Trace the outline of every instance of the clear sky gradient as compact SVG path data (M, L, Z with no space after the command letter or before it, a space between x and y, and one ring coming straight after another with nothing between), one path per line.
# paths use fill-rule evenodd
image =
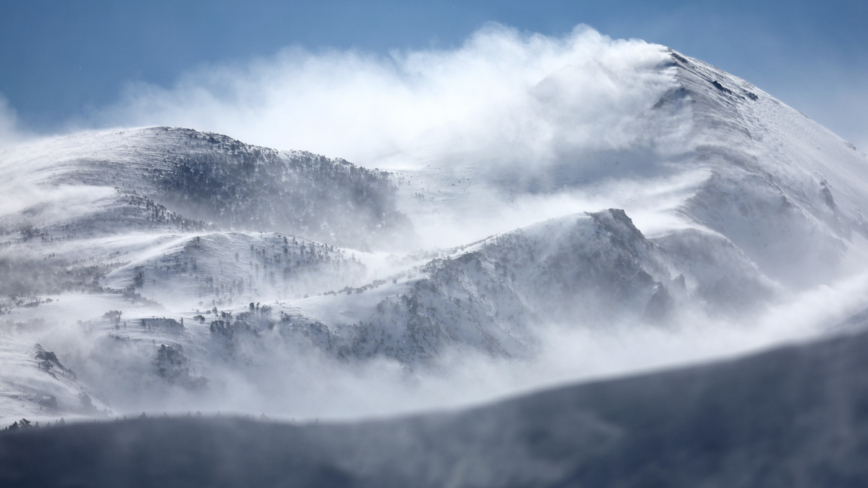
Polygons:
M60 130L71 120L86 120L90 114L117 101L124 86L136 81L170 88L183 73L207 65L243 62L272 55L284 48L297 45L308 50L351 49L381 54L397 49L456 47L487 21L494 21L526 31L561 36L582 22L613 38L638 38L665 45L718 66L753 83L868 151L868 2L831 0L776 2L757 0L660 1L613 0L601 2L555 0L519 1L500 0L462 1L329 0L307 1L248 0L244 2L189 0L181 1L31 0L0 2L0 94L16 114L20 128L42 133Z

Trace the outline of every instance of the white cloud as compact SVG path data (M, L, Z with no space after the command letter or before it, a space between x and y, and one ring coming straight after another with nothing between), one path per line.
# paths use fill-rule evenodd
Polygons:
M673 85L672 72L653 68L666 59L665 48L636 40L613 40L583 25L561 38L524 33L493 23L476 32L463 46L452 50L396 51L386 58L355 51L313 53L296 48L287 49L273 57L239 65L209 66L187 73L169 90L148 84L128 85L120 103L100 113L99 125L175 125L227 134L243 141L283 149L301 149L347 159L368 166L465 158L478 158L512 164L544 163L576 150L612 149L635 143L645 135L630 124Z

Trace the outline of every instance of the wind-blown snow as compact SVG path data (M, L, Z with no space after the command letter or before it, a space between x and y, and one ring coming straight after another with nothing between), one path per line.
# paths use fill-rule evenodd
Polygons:
M428 164L466 166L468 161L498 166L544 165L573 150L625 148L647 137L636 129L635 116L651 106L666 90L674 86L673 73L649 69L666 60L666 49L637 40L612 40L583 25L561 38L523 33L494 23L478 31L463 46L448 50L395 51L384 59L355 51L311 53L295 48L247 65L212 66L188 74L169 90L147 85L130 85L123 100L103 114L105 124L187 126L231 135L245 141L278 148L304 148L318 153L344 157L369 167L423 167Z
M562 38L548 38L490 25L457 50L396 53L389 61L354 53L311 54L293 51L243 69L229 67L192 75L170 91L138 87L105 120L141 123L168 122L244 136L246 141L353 156L353 163L300 151L276 151L212 133L162 127L89 131L19 144L0 153L0 272L0 325L10 373L4 373L0 415L133 412L144 410L234 410L292 417L344 417L460 405L559 382L708 359L816 334L866 307L868 232L861 210L868 207L868 158L836 136L745 81L658 45L609 39L583 27ZM49 353L76 377L59 386L37 359Z

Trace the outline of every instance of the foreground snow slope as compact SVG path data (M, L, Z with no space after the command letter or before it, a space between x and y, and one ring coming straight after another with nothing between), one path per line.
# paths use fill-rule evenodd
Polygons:
M868 481L864 452L868 437L868 381L867 333L790 346L733 361L556 389L463 411L348 424L291 424L235 418L142 418L117 422L88 423L0 433L0 480L7 486L53 486L73 478L90 486L214 485L227 486L493 486L744 486L767 487L814 486L864 486Z

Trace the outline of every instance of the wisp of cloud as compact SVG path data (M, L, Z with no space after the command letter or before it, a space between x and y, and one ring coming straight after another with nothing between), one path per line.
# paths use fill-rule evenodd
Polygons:
M408 166L453 160L526 165L550 162L571 149L612 149L634 144L644 135L635 131L635 116L650 107L673 83L671 72L650 69L666 59L666 48L636 40L613 40L583 25L562 37L527 34L494 23L479 30L462 47L446 50L393 51L388 57L356 51L310 52L298 47L287 48L274 56L250 62L203 67L185 74L170 89L142 83L128 85L118 103L97 115L96 124L106 126L173 125L223 133L247 142L282 149L301 149L347 159L366 166Z

